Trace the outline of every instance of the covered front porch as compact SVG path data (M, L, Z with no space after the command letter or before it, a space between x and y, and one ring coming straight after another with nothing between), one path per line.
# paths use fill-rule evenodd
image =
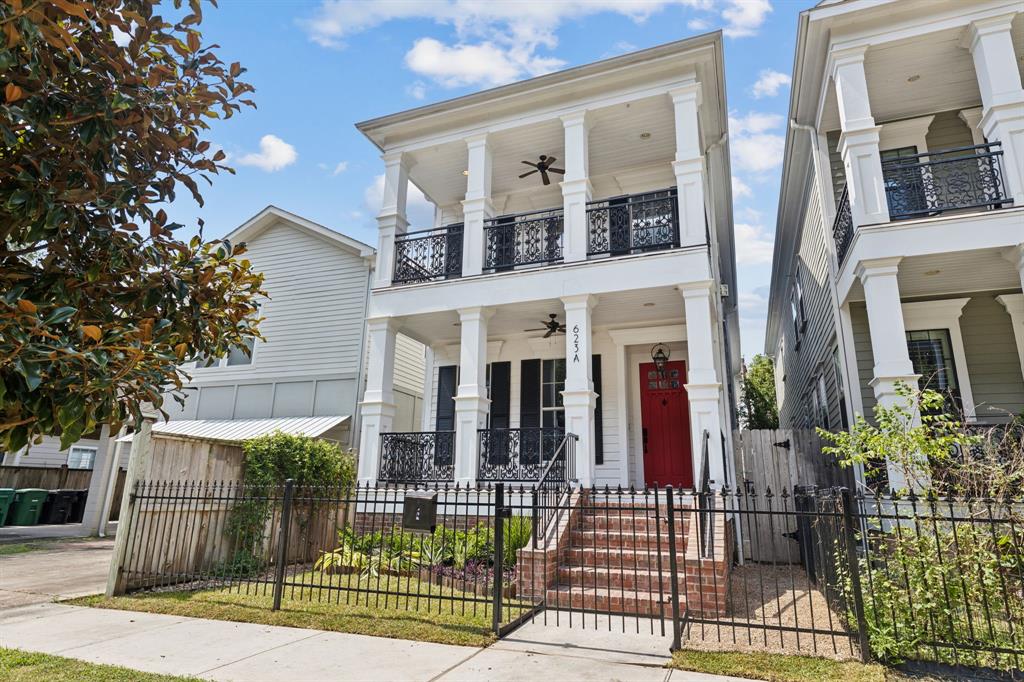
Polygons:
M720 484L730 479L722 452L731 451L728 407L724 392L725 360L722 328L715 309L712 282L699 282L595 294L579 294L394 317L370 318L367 392L362 407L359 477L363 483L454 483L476 487L500 481L533 485L540 480L595 485L699 487L703 476ZM399 331L428 345L423 417L420 432L395 432L391 427L393 409L389 400L395 334ZM506 286L518 286L514 274Z

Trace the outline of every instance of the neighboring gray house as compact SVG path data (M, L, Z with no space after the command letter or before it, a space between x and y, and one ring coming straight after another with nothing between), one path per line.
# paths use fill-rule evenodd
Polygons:
M223 358L194 363L187 370L192 376L184 408L170 398L163 406L172 420L233 420L332 416L346 418L329 435L347 447L352 445L353 423L358 417L357 403L362 390L365 361L365 312L375 253L373 248L340 233L270 205L226 236L230 241L248 243L247 257L265 276L264 288L270 297L261 305L263 340L255 342L251 357L238 350ZM396 423L407 431L419 427L422 405L425 347L402 335L396 341L395 385ZM19 453L8 453L3 463L25 466L91 468L98 452L104 447L99 434L95 438L83 439L67 450L61 450L57 438L47 438ZM128 447L121 447L121 465L125 467Z
M900 381L946 392L969 424L999 424L1024 411L1024 89L1020 86L1024 62L1024 17L1020 3L1006 0L939 0L887 3L824 1L800 15L778 217L765 351L775 359L781 427L846 429L856 413L870 417L876 404L895 404Z

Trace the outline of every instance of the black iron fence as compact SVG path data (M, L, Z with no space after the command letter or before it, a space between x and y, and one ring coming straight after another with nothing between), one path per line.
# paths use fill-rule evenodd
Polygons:
M833 235L838 263L842 264L851 245L854 235L854 228L848 192L848 187L845 187L837 204L837 212L833 226Z
M530 428L498 429L482 429L478 431L479 451L479 463L477 476L479 481L530 482L539 480L542 472L555 454L566 434L564 429L555 427L532 427Z
M488 271L508 270L521 266L559 262L562 258L562 246L564 226L563 210L558 208L504 216L486 220L484 225L485 241L484 269Z
M462 271L463 237L463 224L459 223L433 229L410 232L395 236L395 260L392 281L396 283L412 283L461 277Z
M588 241L588 255L617 255L672 248L679 245L679 221L675 187L664 190L605 199L589 203L587 209Z
M441 485L425 490L406 486L333 488L206 483L141 482L133 488L125 527L129 545L119 572L128 589L210 590L240 595L259 608L303 608L297 601L443 614L460 619L455 626L504 632L527 620L553 626L619 628L671 638L672 645L724 650L777 651L843 658L928 661L1017 671L1024 657L1024 502L942 498L853 496L847 489L694 493L670 489L580 488L543 479L549 488L498 485L475 488ZM700 516L712 515L700 538Z
M445 482L454 480L455 438L455 431L440 431L436 432L403 432L383 433L380 437L380 468L377 479L383 482L396 483Z
M894 220L928 216L952 210L998 207L1010 201L1004 185L1001 147L999 141L987 144L928 152L884 161L882 167L890 218Z

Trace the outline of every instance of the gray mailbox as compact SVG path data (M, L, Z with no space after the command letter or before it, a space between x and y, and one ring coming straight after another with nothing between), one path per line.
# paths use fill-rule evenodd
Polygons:
M415 492L405 494L403 506L403 529L412 532L433 533L436 527L437 505L437 493Z

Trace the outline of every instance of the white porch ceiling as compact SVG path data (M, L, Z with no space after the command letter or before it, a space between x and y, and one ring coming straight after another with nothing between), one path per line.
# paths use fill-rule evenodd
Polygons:
M1020 277L1011 262L1005 258L1001 250L988 249L928 256L907 257L900 262L898 278L901 298L956 294L975 291L993 291L1021 289ZM863 289L858 281L851 290L850 300L864 300Z

